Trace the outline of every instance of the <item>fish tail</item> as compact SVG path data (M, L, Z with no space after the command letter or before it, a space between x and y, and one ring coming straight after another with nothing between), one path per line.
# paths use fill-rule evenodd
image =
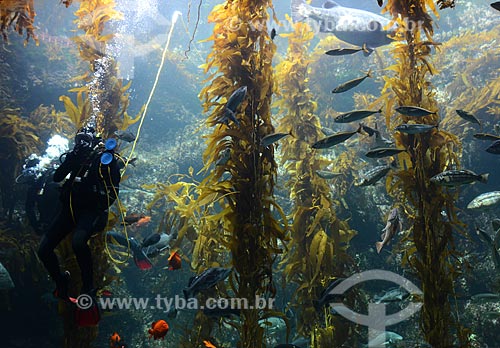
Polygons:
M379 255L382 249L384 244L382 243L384 242L377 242L375 243L377 252Z
M308 9L309 5L306 4L304 0L292 0L291 3L291 10L292 18L293 22L298 22L302 21L307 18L308 14Z
M489 173L485 173L480 175L479 176L479 181L482 183L487 183L489 177Z
M366 77L371 78L372 78L372 69L369 69L366 74ZM380 113L382 109L380 109L379 111Z

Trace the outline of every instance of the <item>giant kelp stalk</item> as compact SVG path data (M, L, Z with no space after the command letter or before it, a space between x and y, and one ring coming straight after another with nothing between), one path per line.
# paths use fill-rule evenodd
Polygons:
M319 118L315 115L316 107L313 96L309 89L308 67L309 63L308 49L313 33L309 26L303 23L295 23L293 32L282 36L288 37L288 49L286 58L275 69L281 97L276 104L281 114L285 115L280 122L281 131L291 131L293 136L282 140L282 160L291 178L288 184L294 204L294 210L291 217L293 222L292 231L291 250L284 259L286 278L299 284L294 300L298 308L298 331L305 336L312 336L314 347L336 347L341 345L347 340L348 332L345 321L335 319L326 311L326 328L319 326L318 316L324 313L317 313L313 306L313 300L317 299L324 288L334 277L344 276L349 259L345 252L349 241L355 234L347 225L336 217L330 193L330 188L326 181L316 174L316 170L323 170L331 163L319 155L309 146L321 138Z
M214 23L212 52L208 56L206 71L214 68L215 72L210 78L211 82L201 91L200 96L204 101L204 110L209 113L207 124L215 126L214 130L207 138L207 149L203 155L207 167L216 162L221 155L230 153L230 158L226 163L216 167L201 184L200 192L215 192L225 197L220 202L222 210L217 216L227 237L226 243L232 253L232 264L235 270L232 287L236 297L247 299L254 309L256 295L263 297L273 288L272 266L276 253L280 252L277 241L284 238L283 228L275 217L280 211L285 224L282 212L275 202L273 192L276 170L272 147L264 147L259 144L262 137L273 132L270 110L270 103L273 90L272 63L275 47L267 32L268 9L273 5L270 0L231 0L214 8L209 17L209 21ZM243 310L243 319L238 347L261 347L263 343L264 329L258 325L259 313L257 309ZM227 100L236 89L243 86L247 87L246 97L238 109L236 117L239 124L232 122L227 125L220 123ZM224 178L226 171L230 174L230 178Z
M76 128L89 124L93 125L101 135L105 139L117 129L128 125L133 122L126 112L128 105L128 95L126 91L130 85L123 86L122 80L118 78L118 69L113 59L106 54L107 42L112 38L114 34L104 34L105 25L109 21L115 19L121 19L121 14L114 10L115 4L114 0L93 0L81 2L80 7L75 13L78 18L74 21L80 29L85 33L72 39L78 44L81 58L89 63L89 72L73 79L82 83L82 87L73 88L69 92L77 92L76 105L66 96L61 96L60 100L64 103L68 116ZM78 328L74 321L74 309L70 306L65 306L63 311L65 336L64 341L64 347L90 347L91 343L97 336L98 328L94 327ZM94 283L99 289L105 285L105 275L109 267L107 257L104 251L105 245L104 232L91 240L91 244L94 268ZM64 267L77 276L71 278L77 282L72 282L70 292L79 293L81 287L78 267L71 246L70 240L68 237L59 248L60 255L64 263Z
M8 32L11 28L21 36L25 31L26 35L24 43L26 45L31 37L38 46L39 42L34 32L34 19L35 17L34 0L2 0L0 3L0 31L5 41L8 42Z
M429 180L432 176L458 165L461 148L459 140L452 134L437 129L427 133L414 135L406 135L396 132L395 138L398 146L406 148L408 155L400 156L400 160L406 163L405 169L394 175L392 185L388 185L388 191L399 198L405 205L405 210L412 223L408 237L414 246L405 250L404 261L418 274L423 292L423 308L421 314L421 327L428 343L436 348L453 346L452 330L455 325L462 346L467 346L466 331L454 322L451 313L450 299L454 293L454 280L457 275L456 267L450 259L454 252L452 229L459 225L454 209L454 195L431 184ZM433 88L427 80L428 75L437 73L428 58L432 48L433 22L426 8L438 15L432 0L389 0L384 9L392 15L395 23L399 26L393 55L397 63L389 69L395 72L395 77L386 78L382 98L386 103L387 126L391 129L397 124L414 122L411 117L400 116L390 119L395 106L411 105L437 111ZM439 121L439 115L435 113L418 120L423 123L436 125ZM441 211L447 212L448 219L443 219ZM421 37L422 30L425 34L426 40Z

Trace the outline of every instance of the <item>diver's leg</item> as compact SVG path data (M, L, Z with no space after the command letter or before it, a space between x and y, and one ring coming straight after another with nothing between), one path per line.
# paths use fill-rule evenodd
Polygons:
M93 212L84 211L79 214L77 225L73 235L72 246L78 263L80 268L82 279L82 288L81 293L89 293L93 288L93 264L90 249L88 245L88 241L94 232L94 224L97 218L97 214Z
M70 213L66 211L61 211L60 213L53 222L47 232L42 238L38 251L38 255L51 277L56 283L59 297L67 297L67 286L68 279L65 275L65 273L61 273L58 259L54 251L57 245L63 240L65 236L71 232L73 225Z

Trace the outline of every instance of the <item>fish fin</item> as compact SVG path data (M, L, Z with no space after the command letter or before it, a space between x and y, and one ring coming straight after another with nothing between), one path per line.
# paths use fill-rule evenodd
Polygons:
M323 3L322 8L325 9L329 9L340 6L339 4L334 1L330 0L327 0Z
M228 117L229 115L228 119L229 119L235 123L238 127L240 126L240 122L239 121L236 117L236 113L229 109L226 109L226 113Z
M482 183L487 183L489 175L489 173L483 173L485 174L481 174L479 180Z
M383 242L377 242L375 243L377 252L379 255L384 245Z
M310 6L303 0L292 0L291 3L291 13L293 22L299 22L305 20L308 16L308 11Z
M362 131L363 125L364 124L360 123L358 129L357 128L356 133L362 134Z

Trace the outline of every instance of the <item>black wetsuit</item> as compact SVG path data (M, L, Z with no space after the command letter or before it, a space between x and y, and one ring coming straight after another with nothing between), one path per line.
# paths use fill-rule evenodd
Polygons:
M41 241L38 254L59 289L66 287L64 274L60 272L59 262L53 249L73 230L72 247L81 271L82 281L82 293L89 293L93 288L93 268L90 248L87 243L91 236L103 230L106 226L108 215L108 208L117 198L120 174L115 157L108 165L100 164L100 154L82 150L69 152L64 162L59 166L54 175L54 182L60 182L71 172L70 178L64 183L60 197L62 204L62 209Z
M49 227L59 212L61 207L59 199L60 191L60 185L52 180L54 172L52 170L48 170L38 179L34 180L28 187L25 204L25 210L27 215L28 221L34 230L38 235L42 235L46 233Z

